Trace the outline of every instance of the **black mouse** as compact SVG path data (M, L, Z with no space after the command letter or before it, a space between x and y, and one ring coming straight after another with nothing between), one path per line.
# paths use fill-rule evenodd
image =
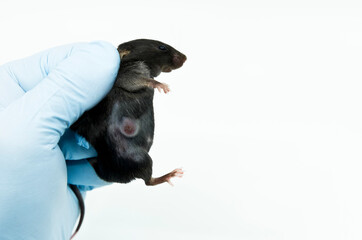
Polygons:
M158 178L152 177L152 160L148 153L153 143L154 131L154 118L153 103L154 89L156 88L160 91L169 92L169 88L166 84L153 80L162 72L170 72L181 67L186 60L186 56L169 45L155 40L139 39L120 44L117 48L121 58L119 71L113 87L103 100L90 110L85 112L70 128L83 137L94 147L98 154L97 158L89 160L99 177L105 181L112 182L127 183L137 178L143 179L147 185L155 185L165 182L171 183L170 179L176 176L181 177L183 173L182 169L176 169ZM84 215L84 205L81 209L81 220ZM76 227L79 231L80 225Z

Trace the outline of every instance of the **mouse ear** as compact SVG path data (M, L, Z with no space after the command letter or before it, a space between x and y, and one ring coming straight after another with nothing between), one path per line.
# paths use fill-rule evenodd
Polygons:
M118 49L120 56L121 59L130 53L131 51L124 49Z

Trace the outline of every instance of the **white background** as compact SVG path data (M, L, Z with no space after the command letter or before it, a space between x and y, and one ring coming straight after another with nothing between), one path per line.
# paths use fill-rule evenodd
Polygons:
M139 180L126 185L117 184L90 192L86 200L86 216L84 224L76 240L106 239L191 240L238 239L249 240L362 239L362 78L362 10L357 3L348 1L159 1L25 1L2 0L0 4L0 63L23 57L53 46L79 41L106 40L115 45L138 38L152 38L166 42L186 54L188 59L183 68L168 74L161 75L158 80L169 83L172 91L167 95L157 93L154 100L156 123L154 144L150 153L153 158L155 175L161 175L177 167L183 167L186 171L184 178L174 180L175 188L166 184L148 188Z

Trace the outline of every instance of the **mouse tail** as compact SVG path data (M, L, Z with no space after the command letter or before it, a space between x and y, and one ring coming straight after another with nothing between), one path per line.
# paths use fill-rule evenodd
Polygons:
M80 211L80 216L78 224L75 230L70 239L73 239L76 234L77 234L80 229L84 218L85 212L85 206L83 198L80 191L76 185L69 184L69 186L74 193L76 197L78 200Z

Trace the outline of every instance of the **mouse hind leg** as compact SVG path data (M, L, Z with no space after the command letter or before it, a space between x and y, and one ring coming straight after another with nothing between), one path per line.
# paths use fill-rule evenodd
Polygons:
M184 172L183 171L181 168L178 168L160 177L156 178L150 177L152 178L148 181L144 183L149 186L154 186L162 183L167 182L171 185L173 186L173 184L171 181L172 178L177 177L182 177Z

